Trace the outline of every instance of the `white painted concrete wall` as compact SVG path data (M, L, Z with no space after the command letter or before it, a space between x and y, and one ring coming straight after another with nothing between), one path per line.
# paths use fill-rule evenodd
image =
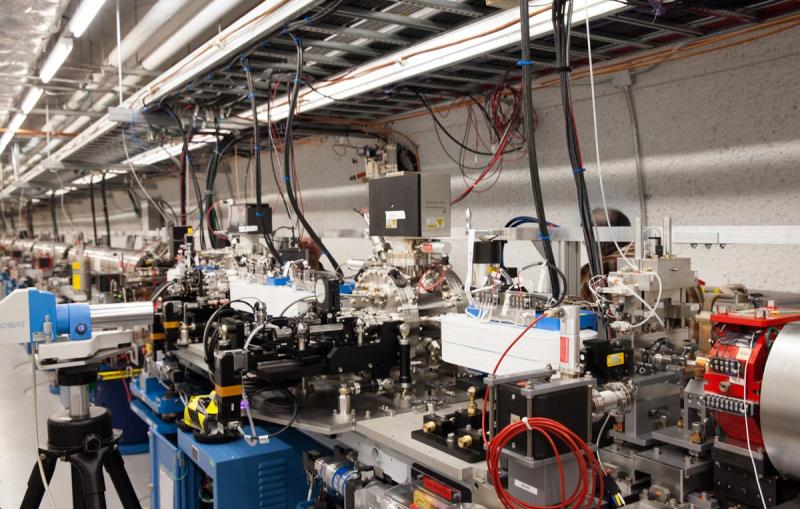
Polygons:
M751 44L660 66L635 76L633 91L639 121L651 225L660 223L664 213L672 216L675 224L759 224L772 225L799 224L800 158L800 33L797 29ZM351 183L347 177L360 169L351 162L355 152L337 156L332 147L336 139L297 146L297 166L308 218L319 230L360 227L361 221L351 208L367 206L366 184ZM752 287L791 291L800 290L800 271L796 270L797 247L728 246L725 250L681 247L677 254L690 256L701 277L710 283L742 282ZM638 210L632 153L631 131L623 94L604 77L597 86L601 155L609 204L634 217ZM575 193L565 148L562 110L556 89L537 90L533 98L540 119L536 136L549 221L561 224L577 224ZM516 214L534 214L525 159L513 164L507 164L497 185L486 193L472 196L454 208L454 223L462 226L465 207L471 207L476 227L497 227ZM412 137L420 146L423 171L451 172L454 196L464 188L460 175L439 148L429 118L399 122L394 128ZM591 107L586 80L574 84L575 109L587 168L587 178L594 206L600 205L591 123ZM112 230L138 229L138 223L131 213L127 198L121 195L112 200ZM342 264L347 258L363 256L369 247L365 240L328 239L329 248ZM537 258L529 244L516 244L509 248L508 263L529 263ZM80 228L87 232L88 203L68 204ZM464 241L452 241L455 269L464 274ZM464 110L452 111L444 122L456 132L463 132ZM175 203L176 180L161 181L156 192ZM274 185L268 172L264 178L265 202L275 203ZM38 216L39 229L49 229L49 216ZM221 198L228 194L224 177L218 179ZM284 215L276 213L276 224L283 224Z

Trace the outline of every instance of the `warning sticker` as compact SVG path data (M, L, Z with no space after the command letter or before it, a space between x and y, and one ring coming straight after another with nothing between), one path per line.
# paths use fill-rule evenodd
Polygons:
M625 359L624 352L620 352L616 353L607 355L607 367L613 367L622 365L625 363Z
M445 222L445 218L442 216L429 216L425 218L426 228L440 228L444 226Z
M388 229L396 229L398 226L398 221L406 219L406 215L404 210L386 210L385 213L385 227Z

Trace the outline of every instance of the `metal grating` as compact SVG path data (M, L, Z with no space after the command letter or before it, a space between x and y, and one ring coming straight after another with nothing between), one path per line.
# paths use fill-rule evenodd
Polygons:
M302 38L305 49L304 79L311 85L350 68L386 55L498 11L485 6L482 0L342 0L327 0L298 20L337 8L312 23L302 23L295 33ZM666 4L667 12L654 18L650 0L620 0L624 10L592 21L592 53L596 60L602 61L681 41L686 41L800 12L800 0L680 0ZM518 80L517 60L520 49L516 45L421 77L330 104L298 119L303 133L343 128L326 124L325 118L361 122L370 122L420 109L422 105L412 88L438 99L448 99L479 92L502 80ZM184 112L213 111L228 117L249 109L248 90L240 55L232 55L228 63L195 79L165 99L175 110ZM287 93L296 65L295 45L287 33L279 32L264 38L246 54L254 75L256 99L262 104L270 94L281 95ZM125 159L120 140L121 126L70 155L66 161L96 165L117 163ZM553 72L554 50L552 37L545 36L532 39L533 58L538 63L534 73L540 77ZM571 51L576 66L588 61L584 28L575 26ZM165 138L147 140L147 129L136 129L140 140L130 148L131 154L144 152ZM122 126L130 136L130 126Z

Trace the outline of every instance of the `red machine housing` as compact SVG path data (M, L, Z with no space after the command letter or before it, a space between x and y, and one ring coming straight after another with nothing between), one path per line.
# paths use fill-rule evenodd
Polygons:
M751 447L755 448L764 446L760 425L759 406L762 380L769 351L780 330L785 324L800 320L800 310L772 308L758 308L730 313L712 314L713 327L711 340L713 344L704 375L704 399L706 407L711 410L720 431L718 439L740 447L747 447L747 430ZM747 423L745 423L744 405L747 405Z

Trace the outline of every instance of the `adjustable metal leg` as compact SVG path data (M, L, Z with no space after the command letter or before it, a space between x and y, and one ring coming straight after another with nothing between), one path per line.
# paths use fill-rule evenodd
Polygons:
M73 505L73 509L86 509L86 498L83 489L82 479L80 470L76 466L71 466L72 493Z
M20 507L22 509L38 509L40 505L45 492L45 487L42 482L41 475L37 462L34 466L28 481L28 487ZM39 451L42 456L42 464L46 480L48 484L52 478L58 459L57 457L49 454L45 451Z
M102 468L109 451L109 447L103 447L95 453L78 453L72 454L69 458L69 462L79 471L82 482L82 486L85 497L85 509L106 509L105 492L105 486Z
M141 505L130 480L124 467L124 462L121 454L118 449L113 449L108 453L105 463L105 467L113 483L124 509L141 509Z

